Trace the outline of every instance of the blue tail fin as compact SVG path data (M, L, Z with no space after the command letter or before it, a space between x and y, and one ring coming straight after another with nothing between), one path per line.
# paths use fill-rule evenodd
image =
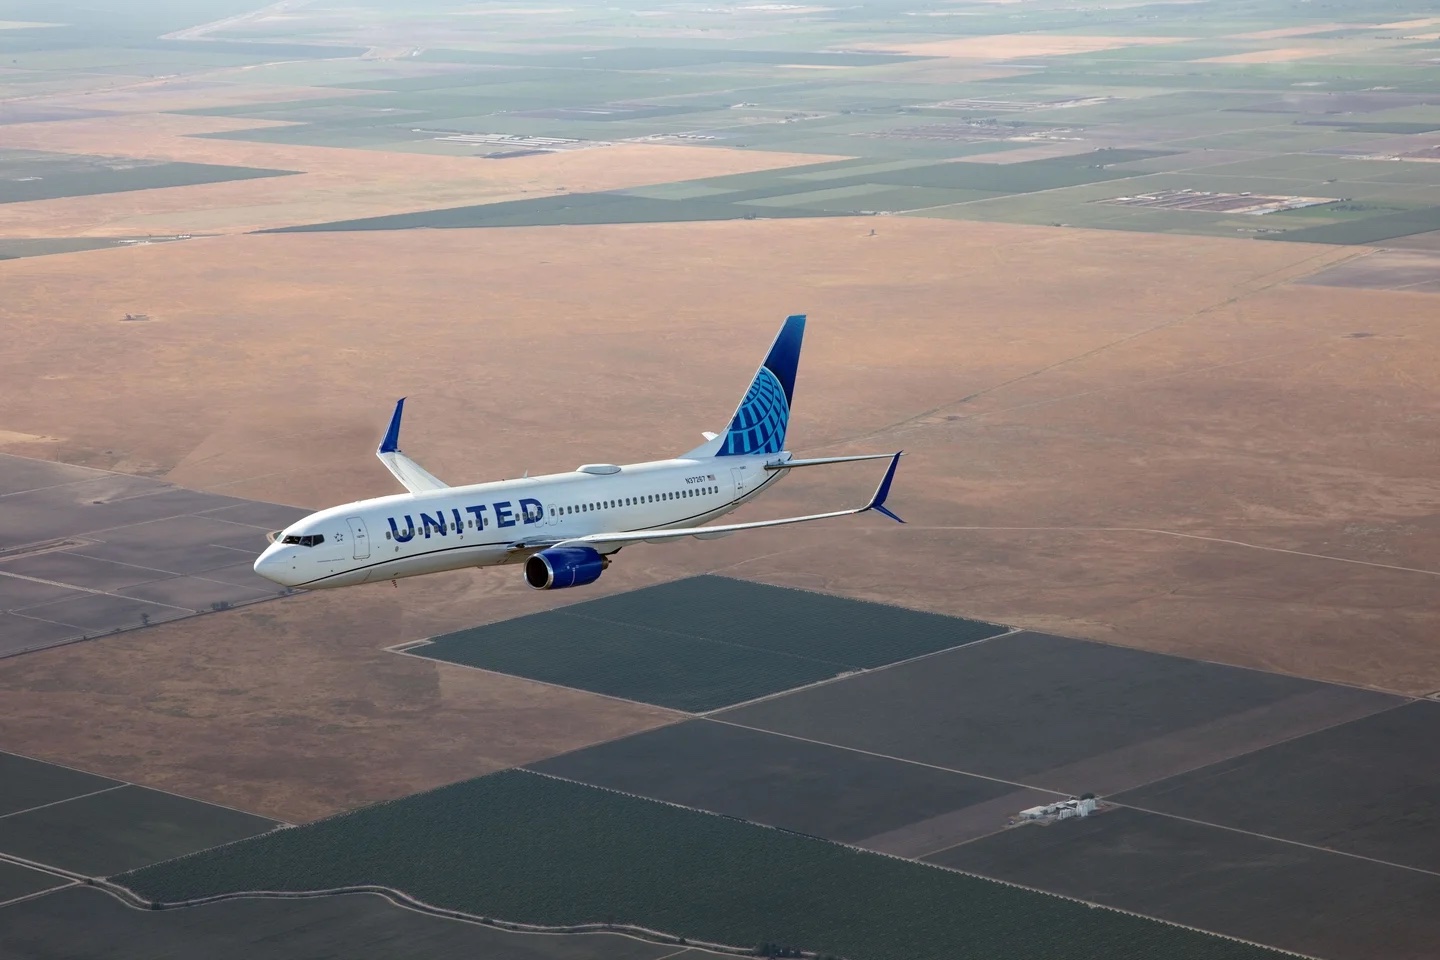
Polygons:
M786 319L768 354L739 405L725 433L719 438L715 456L747 455L777 453L784 449L796 375L806 319L805 315L793 315Z

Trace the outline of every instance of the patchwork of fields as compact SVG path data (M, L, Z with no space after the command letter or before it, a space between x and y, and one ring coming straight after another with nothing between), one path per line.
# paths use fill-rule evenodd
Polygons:
M8 897L0 896L0 904L40 890L73 882L74 875L104 876L263 833L280 824L261 817L7 753L0 753L0 880L0 886L15 891Z
M703 712L1004 634L1006 627L708 575L679 581L438 637L426 643L406 647L404 652L680 710Z
M810 949L878 960L994 958L1053 960L1160 954L1184 960L1277 956L1271 951L895 859L526 772L497 774L118 877L117 881L156 901L176 901L250 890L321 889L370 884L402 889L428 904L539 924L628 923L662 929L685 937L734 944L804 944Z
M286 593L252 572L253 554L268 531L282 528L303 514L295 508L188 490L152 479L0 454L0 657L272 599Z
M1415 0L1238 0L1110 6L1049 0L835 7L651 3L585 10L499 3L212 0L13 0L0 15L0 303L10 390L0 453L0 724L14 753L0 753L0 955L136 960L171 954L230 960L470 954L502 960L694 960L717 955L688 941L799 947L856 960L1040 958L1428 960L1440 953L1440 780L1430 756L1440 727L1435 646L1431 314L1440 254L1440 15ZM280 594L248 568L263 534L310 508L373 493L374 391L427 391L435 469L529 470L537 436L639 460L638 438L698 427L762 317L794 309L827 317L811 352L827 372L804 386L807 450L907 449L907 527L787 532L625 557L581 603L463 572L223 612ZM842 469L768 502L780 511L850 493ZM1020 824L1021 809L1098 793L1092 816ZM659 933L533 935L515 925L634 924ZM109 876L163 909L137 910L104 889Z

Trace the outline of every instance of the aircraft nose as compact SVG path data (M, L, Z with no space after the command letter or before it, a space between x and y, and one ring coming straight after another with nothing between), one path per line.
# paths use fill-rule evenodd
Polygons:
M258 557L253 566L254 571L259 575L271 581L284 586L293 586L296 572L289 560L285 555L286 551L280 549L278 545L268 548Z

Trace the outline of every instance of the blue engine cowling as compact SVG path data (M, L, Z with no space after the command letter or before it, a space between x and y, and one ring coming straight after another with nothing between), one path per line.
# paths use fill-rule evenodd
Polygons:
M558 589L589 584L597 580L608 564L608 559L592 548L584 546L547 548L526 559L524 570L527 583L535 589Z

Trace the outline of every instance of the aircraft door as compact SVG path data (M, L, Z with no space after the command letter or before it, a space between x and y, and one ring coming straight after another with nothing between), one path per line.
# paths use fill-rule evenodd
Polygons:
M559 523L559 508L554 505L548 505L547 510L546 525L555 525Z
M735 486L735 491L737 496L742 495L746 489L746 482L743 468L736 467L731 470Z
M367 529L363 519L359 517L351 517L346 519L350 528L353 545L353 557L357 560L369 559L370 552Z

